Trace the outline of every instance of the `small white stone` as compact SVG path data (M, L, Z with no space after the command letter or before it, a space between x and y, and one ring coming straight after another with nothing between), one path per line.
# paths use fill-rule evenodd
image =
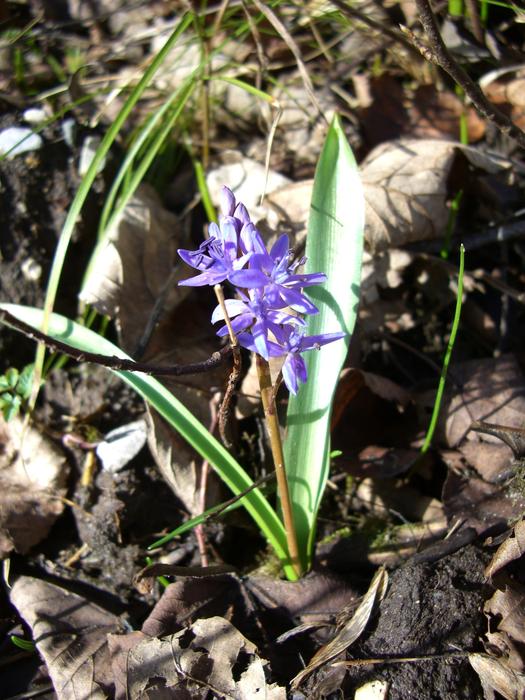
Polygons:
M28 258L21 264L21 270L25 279L29 281L37 281L41 278L42 274L42 266L36 261L32 258Z
M10 159L18 155L31 151L40 149L43 144L42 138L28 127L18 127L14 126L6 129L0 132L0 155L8 154L5 156Z
M34 125L38 125L46 121L47 117L45 110L40 108L30 108L25 110L23 114L23 118L26 123Z
M138 420L111 431L106 435L104 440L97 445L96 453L102 464L103 469L112 473L118 472L125 466L135 457L145 444L147 436L147 426L145 420Z
M96 136L87 136L82 145L78 169L79 170L79 174L82 178L86 174L94 158L101 141L100 137ZM105 159L103 159L98 168L97 172L101 172L105 165Z

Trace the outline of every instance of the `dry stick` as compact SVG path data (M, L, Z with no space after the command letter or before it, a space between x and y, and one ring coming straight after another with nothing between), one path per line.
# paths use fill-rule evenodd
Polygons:
M300 75L307 93L318 114L322 116L327 121L325 114L315 94L313 85L305 65L300 51L295 41L283 23L270 7L259 0L252 0L253 3L264 16L267 20L280 35L293 55Z
M279 424L273 392L269 363L257 353L256 360L261 395L275 469L279 497L281 504L288 547L292 565L299 578L304 572L299 554L296 532L285 467L284 457Z
M240 377L242 367L240 350L237 339L230 320L225 302L223 290L221 284L216 284L214 288L215 293L223 312L224 318L228 331L233 358L233 366L228 381L223 400L219 409L219 433L224 444L227 448L231 448L232 444L227 436L226 431L230 413L231 401L236 389L237 383Z
M35 341L43 343L51 350L68 356L79 362L92 362L113 370L139 372L150 375L167 376L179 376L202 373L213 369L222 364L231 351L231 347L227 346L214 353L204 361L194 363L163 366L158 366L117 357L83 351L53 338L18 319L7 311L0 309L0 323L4 323L14 328Z
M490 102L485 96L481 89L469 76L466 72L456 61L448 50L442 38L438 28L435 16L431 8L429 0L415 0L420 20L428 39L429 47L422 46L418 40L410 30L404 29L426 60L433 62L447 72L450 76L463 90L481 116L490 121L504 134L514 139L521 147L525 148L525 133L508 117Z

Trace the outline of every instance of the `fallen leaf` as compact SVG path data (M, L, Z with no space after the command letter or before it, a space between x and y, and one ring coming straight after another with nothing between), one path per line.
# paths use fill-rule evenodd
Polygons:
M150 697L149 692L163 692L165 697L205 699L211 696L239 700L246 698L263 697L273 700L285 700L286 693L284 688L266 682L266 662L258 656L255 645L247 639L230 623L220 616L197 620L189 627L162 639L135 634L131 646L125 638L123 647L119 637L110 636L111 653L118 658L118 673L115 677L117 699Z
M525 674L519 673L515 671L506 664L504 660L497 659L487 654L476 653L468 655L469 662L479 676L487 700L494 700L495 696L494 691L498 692L501 695L507 700L523 700L525 697Z
M66 494L66 482L69 470L64 453L30 424L24 429L23 422L18 416L7 423L0 416L0 440L2 447L0 454L0 556L5 557L12 549L24 555L28 550L47 536L53 524L63 511L63 498Z
M365 239L368 246L373 252L390 247L400 247L410 242L433 239L443 235L450 214L446 205L448 194L448 181L461 153L474 166L490 172L501 169L501 165L473 149L453 142L427 139L421 140L403 139L381 144L372 151L361 165L361 174L366 201L365 220Z
M514 527L512 532L502 544L498 548L486 570L486 574L488 578L492 578L497 572L511 562L521 558L525 550L525 520L520 520Z
M449 523L462 522L464 527L474 527L479 534L483 533L493 526L506 527L509 521L521 516L525 507L525 495L516 492L512 485L495 485L473 476L466 478L449 471L443 490L442 499Z
M378 680L374 680L368 682L356 689L354 697L354 700L387 700L388 697L389 683L385 681Z
M45 662L59 700L103 700L111 696L113 681L106 639L108 633L117 633L123 628L117 617L79 596L55 585L33 578L24 576L17 579L10 593L11 601L30 628L38 650Z
M333 639L318 650L304 670L297 674L292 681L292 688L297 688L309 674L318 668L328 663L348 648L363 632L368 622L376 601L380 601L384 597L388 583L388 575L385 569L381 568L375 575L366 594L352 616L341 624Z
M473 421L488 421L502 425L521 427L525 413L525 381L518 362L513 355L504 355L497 358L478 359L456 364L451 368L454 374L455 385L459 384L463 387L461 393L454 389L448 391L443 407L440 428L444 431L447 444L452 448L460 443L465 437L470 440L477 440L479 435L469 432ZM497 438L483 434L482 439L491 443L498 443Z
M486 603L484 607L485 614L497 619L497 630L505 632L513 640L521 644L525 643L525 588L517 583L506 585L504 590L497 589L494 594Z
M494 71L487 75L480 81L480 85L488 98L508 115L519 128L525 129L525 72L522 70L516 70L509 74L509 68L505 68L505 75L500 71Z
M181 226L177 218L163 207L158 196L152 188L142 185L126 207L110 234L106 245L99 257L99 261L82 292L81 298L115 319L121 347L133 356L139 347L142 361L160 365L183 364L207 359L220 346L210 323L211 309L210 298L202 295L195 302L189 287L179 287L176 282L191 275L189 268L178 260L176 248L187 243L182 240ZM199 510L197 487L199 471L196 454L181 437L147 406L150 419L149 446L163 476L191 515ZM207 373L182 377L176 381L168 377L163 378L163 384L206 426L213 420L210 405L211 386L223 388L229 370L226 366ZM208 493L213 497L213 485Z
M472 106L467 105L457 96L451 92L437 89L435 85L420 85L415 91L409 110L409 118L405 124L404 133L413 137L422 138L451 138L459 141L462 115L464 116L468 137L468 143L479 141L485 134L485 121L480 117Z
M466 162L475 168L489 174L495 174L509 167L507 162L456 142L433 139L406 139L384 142L376 147L359 166L365 195L365 242L368 250L375 254L389 248L400 248L409 243L442 237L450 215L447 203L449 196L448 187L455 168ZM268 214L268 223L274 228L285 226L296 232L296 244L300 243L306 228L313 181L309 180L287 185L272 193L268 199L268 207L274 214Z

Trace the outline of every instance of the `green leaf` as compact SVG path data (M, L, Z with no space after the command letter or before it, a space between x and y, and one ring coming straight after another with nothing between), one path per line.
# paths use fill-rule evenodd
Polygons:
M0 409L5 420L8 422L14 418L18 414L21 404L21 400L19 396L13 395L7 391L0 396Z
M6 371L5 376L9 389L14 389L16 385L18 380L19 374L18 370L15 368L10 368Z
M252 479L232 456L191 413L187 408L156 379L143 373L115 370L115 373L133 388L205 459L211 464L219 476L235 495L242 493L254 484ZM284 568L286 575L291 579L296 578L288 556L285 533L282 523L260 489L255 488L243 497L243 504L274 549ZM62 316L52 313L49 321L48 334L53 338L83 351L130 359L121 349L89 329ZM17 318L37 329L42 325L44 311L35 308L1 303L0 307Z
M330 447L330 420L334 393L356 320L359 298L364 225L364 198L356 162L337 115L331 125L316 169L308 227L306 247L307 264L306 272L325 272L328 280L324 285L308 290L320 313L309 317L307 334L316 334L343 331L347 334L346 338L305 354L309 380L300 389L296 397L290 397L287 424L288 428L285 443L285 457L300 551L306 565L311 562L317 514L328 476Z
M31 393L34 367L34 363L26 365L20 374L16 388L16 392L22 399L27 400Z

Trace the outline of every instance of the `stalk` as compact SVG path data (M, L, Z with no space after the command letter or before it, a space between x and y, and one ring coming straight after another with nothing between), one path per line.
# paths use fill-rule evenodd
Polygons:
M275 469L278 492L281 505L288 548L292 566L299 578L304 574L298 547L292 507L287 480L280 429L276 409L274 392L271 377L269 363L260 355L256 353L256 363L262 400Z

